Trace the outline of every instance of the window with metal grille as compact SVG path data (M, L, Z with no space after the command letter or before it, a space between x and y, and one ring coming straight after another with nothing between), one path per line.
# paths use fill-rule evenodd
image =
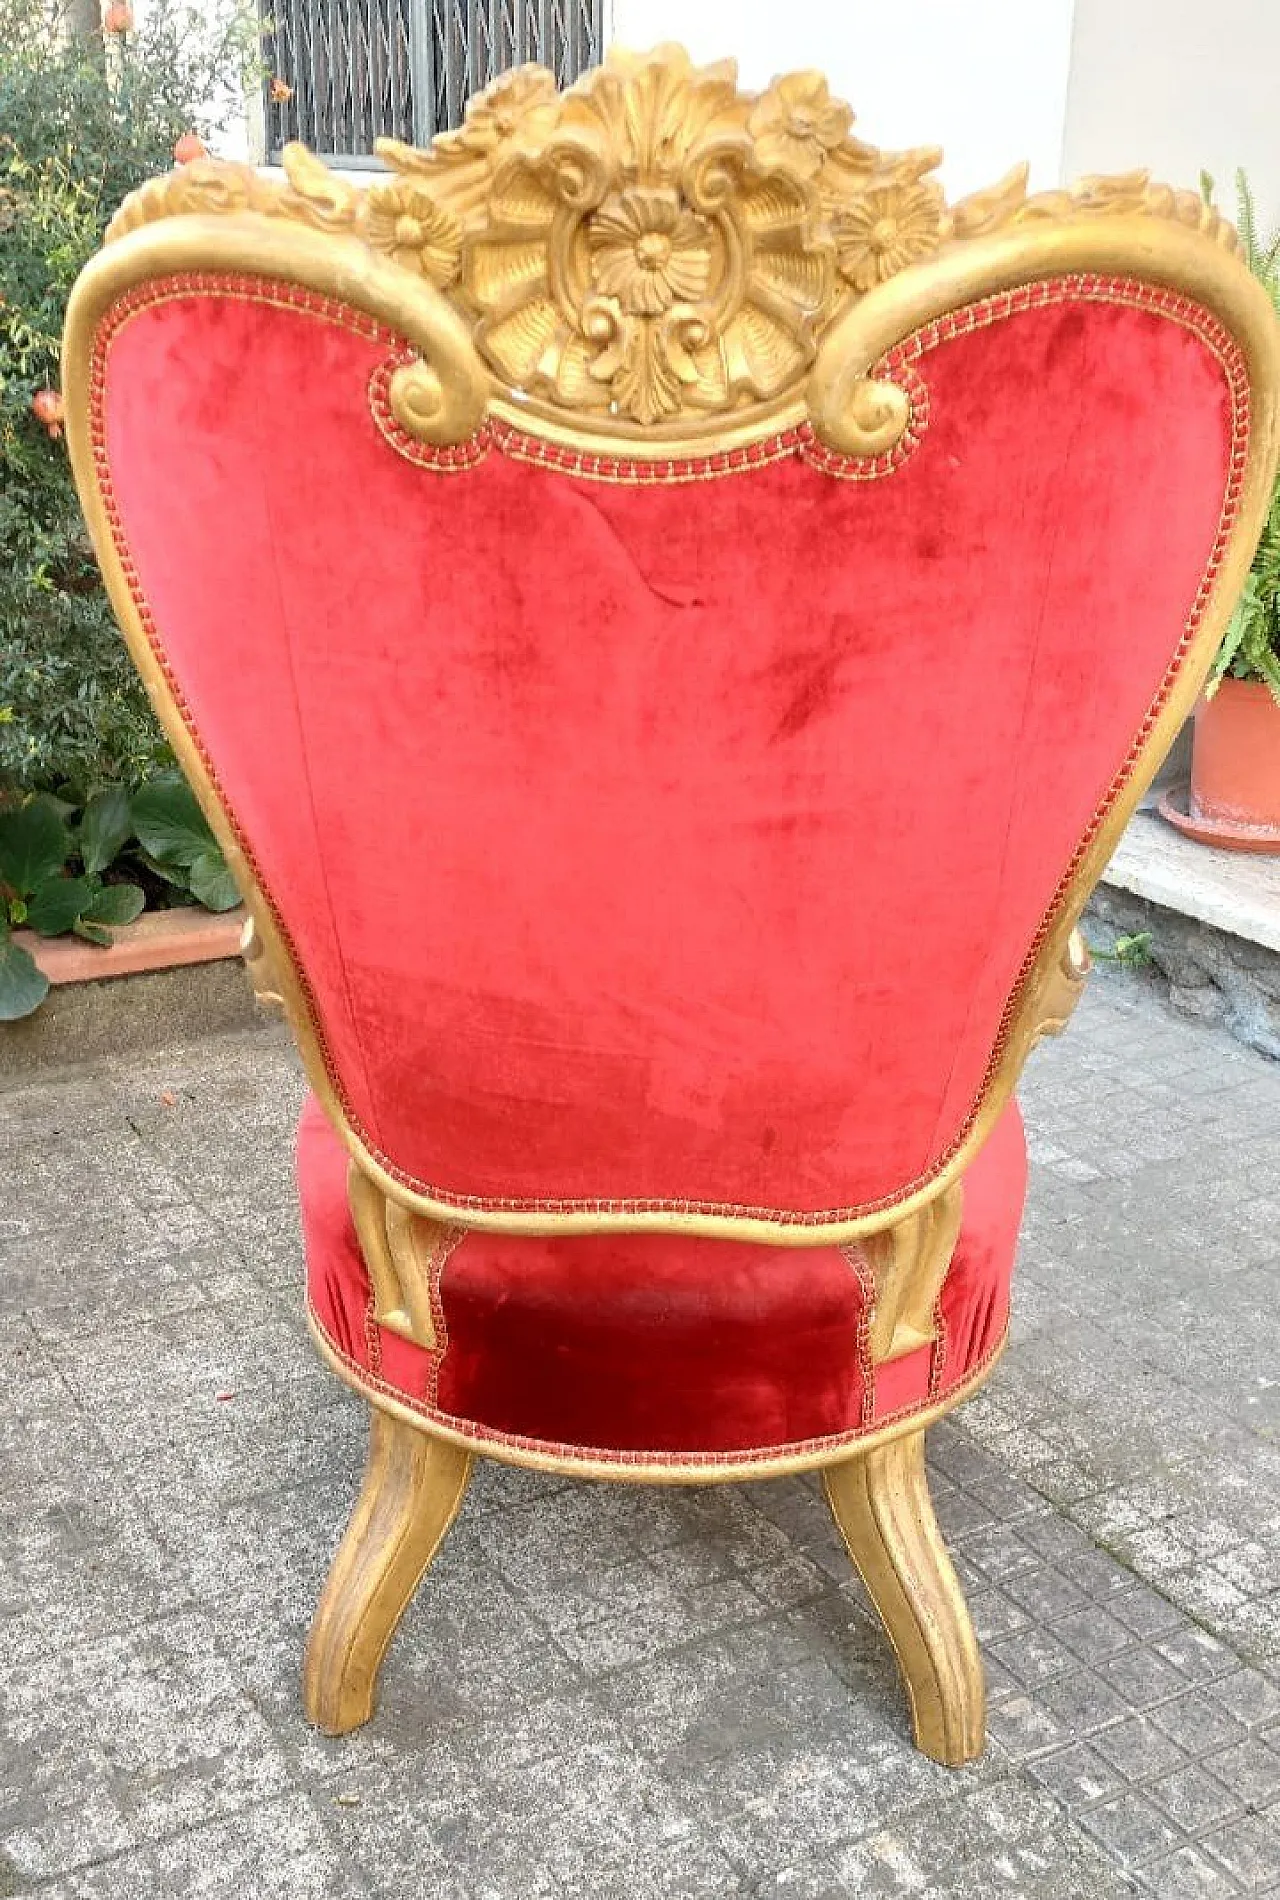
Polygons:
M317 152L357 163L370 162L374 138L385 135L422 145L437 131L459 125L467 98L505 69L533 60L550 68L564 86L601 57L603 0L259 0L260 14L268 28L265 44L271 78L264 87L268 156L274 160L287 140L300 139Z

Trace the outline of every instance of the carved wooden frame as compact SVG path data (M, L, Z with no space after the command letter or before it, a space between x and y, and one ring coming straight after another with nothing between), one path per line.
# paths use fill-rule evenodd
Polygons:
M1280 338L1267 300L1238 257L1235 233L1195 195L1151 184L1143 172L1028 198L1024 169L948 208L934 177L936 150L886 154L851 136L851 115L814 72L784 76L759 97L738 92L732 63L697 69L678 47L642 56L617 52L563 95L537 67L506 75L471 104L465 125L423 153L385 140L378 148L395 176L358 190L297 146L286 150L284 180L206 159L151 182L125 202L72 297L64 344L64 390L72 465L113 606L158 715L239 882L252 918L244 949L258 994L282 1001L313 1087L350 1152L350 1201L381 1325L433 1346L430 1261L465 1226L523 1232L678 1231L786 1245L859 1246L875 1277L870 1353L881 1364L933 1339L935 1301L959 1231L963 1173L1009 1099L1032 1045L1063 1026L1081 992L1088 962L1075 925L1123 829L1195 699L1246 574L1280 451ZM98 333L121 301L162 277L273 281L334 301L406 340L409 354L386 375L379 426L448 466L484 433L591 477L681 479L747 464L801 432L817 454L887 470L910 437L910 379L883 372L890 353L929 324L992 296L1081 275L1133 279L1190 300L1222 325L1243 352L1251 414L1234 518L1192 629L1184 663L1038 937L975 1114L946 1163L892 1204L830 1221L660 1210L559 1211L459 1206L400 1181L353 1129L329 1069L304 977L153 645L94 437ZM923 1428L980 1383L869 1434L856 1447L724 1466L662 1460L606 1466L467 1440L362 1384L320 1339L322 1353L374 1406L369 1475L312 1630L305 1690L312 1719L336 1731L368 1718L377 1666L396 1622L462 1498L474 1448L515 1462L639 1481L701 1482L825 1464L831 1508L889 1628L911 1695L919 1744L942 1760L964 1761L982 1745L982 1673L963 1601L932 1517L923 1471Z
M1238 256L1235 233L1198 195L1151 184L1142 172L1028 199L1024 168L949 208L931 175L941 155L932 148L885 154L851 135L851 115L814 72L785 75L759 97L739 92L731 61L700 69L670 45L645 56L616 51L563 95L541 68L519 68L473 100L464 126L421 152L384 140L379 149L396 176L360 190L297 146L285 151L285 180L205 159L146 184L124 203L71 299L64 372L69 448L113 604L157 710L239 879L254 921L262 982L282 999L312 1083L358 1165L388 1198L429 1221L522 1232L668 1230L794 1245L848 1244L914 1216L957 1183L1009 1098L1031 1046L1063 1018L1084 971L1072 934L1086 898L1198 690L1244 576L1274 461L1279 376L1273 314ZM876 465L909 433L911 400L903 379L875 373L898 344L949 313L1009 290L1083 274L1141 279L1203 307L1243 348L1253 410L1235 520L1179 674L1115 799L1038 936L980 1098L955 1151L892 1202L831 1217L782 1211L480 1205L426 1192L368 1147L341 1101L302 974L156 655L112 516L92 429L96 339L103 320L128 296L167 276L276 280L332 300L406 339L412 355L387 378L393 427L431 451L472 442L483 429L507 430L594 473L602 463L663 469L741 457L799 428L834 455Z

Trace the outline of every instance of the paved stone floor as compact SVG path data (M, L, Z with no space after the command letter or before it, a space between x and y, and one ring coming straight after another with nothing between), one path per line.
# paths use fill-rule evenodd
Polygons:
M1211 1030L1176 1022L1109 973L1096 981L1069 1036L1036 1056L1024 1090L1035 1160L1010 1352L983 1395L931 1435L934 1488L989 1661L992 1742L982 1764L951 1774L913 1752L891 1660L810 1481L686 1492L566 1484L486 1465L392 1652L376 1722L344 1742L320 1740L301 1720L295 1684L307 1620L362 1467L362 1408L315 1361L304 1334L288 1149L300 1083L282 1038L259 1031L54 1076L0 1099L0 1895L86 1900L235 1895L250 1900L409 1895L451 1900L1020 1895L1067 1900L1280 1894L1280 1069Z

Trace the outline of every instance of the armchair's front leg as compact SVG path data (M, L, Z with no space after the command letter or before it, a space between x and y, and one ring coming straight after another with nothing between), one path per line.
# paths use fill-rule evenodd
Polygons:
M937 1761L957 1767L981 1754L985 1739L985 1689L982 1663L965 1601L933 1513L924 1464L924 1431L919 1431L825 1468L823 1475L827 1498L845 1543L890 1636L910 1699L917 1747Z
M308 1719L329 1734L342 1734L367 1722L373 1711L377 1674L392 1635L417 1586L457 1514L471 1472L472 1454L371 1406L370 1448L362 1492L334 1560L312 1626L304 1665L303 1698Z

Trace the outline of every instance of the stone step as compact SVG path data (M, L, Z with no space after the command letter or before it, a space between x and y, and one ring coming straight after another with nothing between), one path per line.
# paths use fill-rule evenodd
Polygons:
M1201 844L1183 836L1151 810L1135 814L1086 913L1086 934L1095 948L1107 949L1116 936L1150 932L1148 978L1165 986L1170 1004L1179 1014L1222 1024L1249 1046L1280 1061L1280 856L1228 851Z

